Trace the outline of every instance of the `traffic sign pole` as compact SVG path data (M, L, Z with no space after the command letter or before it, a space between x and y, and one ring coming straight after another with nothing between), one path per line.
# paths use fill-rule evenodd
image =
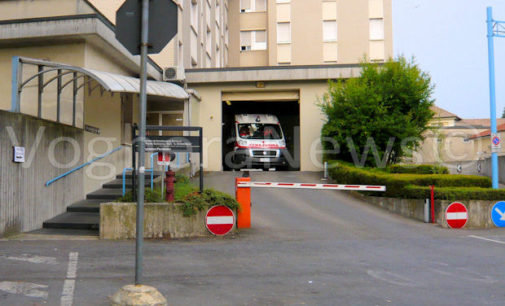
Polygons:
M145 167L145 147L146 125L146 112L147 96L146 92L147 72L148 35L149 11L149 0L142 0L141 29L141 42L140 46L141 52L140 85L140 96L139 115L140 113L139 134L140 139L139 146L139 166L138 189L137 205L136 228L136 245L135 276L135 284L140 286L142 279L143 246L144 224L144 209Z

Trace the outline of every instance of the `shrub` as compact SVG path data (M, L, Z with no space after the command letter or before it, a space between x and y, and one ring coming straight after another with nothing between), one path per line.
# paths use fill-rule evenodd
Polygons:
M392 165L386 168L386 171L390 173L398 173L419 174L448 174L449 172L447 167L440 166L436 165L401 165L395 164L397 165Z
M430 185L434 185L438 190L441 187L477 187L484 188L491 187L491 180L487 177L464 175L432 174L407 174L387 173L376 169L358 168L343 162L333 161L329 163L330 167L329 172L331 177L335 179L338 183L372 185L386 185L387 189L385 193L374 193L370 195L407 198L406 187L412 185L428 188Z
M434 197L438 200L448 200L452 201L459 200L503 200L505 197L505 190L501 189L497 189L474 187L443 187L441 188L435 188ZM430 187L416 186L406 186L404 198L430 198Z
M202 194L195 192L189 194L185 196L182 200L182 204L180 207L182 211L184 216L187 217L194 215L197 211L201 211L209 208L216 205L223 205L228 207L234 210L238 210L240 205L233 197L225 193L211 189L206 189Z
M239 210L239 203L231 196L225 193L211 189L205 189L202 194L199 193L197 187L191 184L190 179L182 175L176 175L175 192L174 197L176 201L182 204L180 208L184 216L188 217L196 214L197 211L201 211L216 205L223 205L235 210ZM160 193L160 192L146 187L144 200L146 203L159 202L165 202ZM117 200L119 202L136 202L136 199L133 199L131 190L122 197Z

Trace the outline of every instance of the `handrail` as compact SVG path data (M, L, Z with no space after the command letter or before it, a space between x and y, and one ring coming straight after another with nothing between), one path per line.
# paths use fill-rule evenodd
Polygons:
M133 168L124 168L122 174L122 196L124 196L126 192L126 182L125 177L126 171L133 171ZM132 174L133 176L133 173Z
M126 176L126 171L133 171L133 168L124 168L122 174L122 195L123 197L126 193L126 181L125 174ZM151 172L151 189L153 189L153 169L148 169L144 170L147 172ZM133 176L133 173L132 174Z
M153 184L154 176L153 178L154 166L154 159L153 157L158 154L157 151L156 153L152 153L150 156L151 164L151 169L147 169L144 171L149 172L151 172L150 185L152 190L153 188ZM124 196L126 192L126 178L125 180L126 171L133 171L133 168L124 168L122 174L122 195ZM133 172L132 175L134 175Z
M102 159L123 148L123 146L120 146L116 148L97 157L88 162L85 163L66 172L53 179L46 182L45 185L46 187L50 185L56 181L90 164L98 160Z

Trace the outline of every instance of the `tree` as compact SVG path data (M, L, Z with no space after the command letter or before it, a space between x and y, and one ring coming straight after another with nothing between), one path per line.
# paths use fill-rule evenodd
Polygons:
M363 62L361 74L358 78L353 78L343 81L329 82L329 91L324 96L320 106L327 119L322 129L322 144L329 157L351 162L363 166L372 166L383 167L389 164L397 162L418 146L423 139L423 134L428 128L427 124L434 114L430 107L435 103L431 96L433 89L430 76L421 70L413 60L407 61L403 56L395 60L390 60L383 64ZM336 144L339 148L335 149Z

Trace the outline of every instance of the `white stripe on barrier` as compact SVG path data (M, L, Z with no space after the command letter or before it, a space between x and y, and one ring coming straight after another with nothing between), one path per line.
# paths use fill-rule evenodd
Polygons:
M364 185L350 185L338 184L321 184L299 183L292 183L270 182L237 182L237 187L244 188L242 187L277 188L317 189L324 190L324 189L331 190L347 190L370 191L386 191L386 186Z

